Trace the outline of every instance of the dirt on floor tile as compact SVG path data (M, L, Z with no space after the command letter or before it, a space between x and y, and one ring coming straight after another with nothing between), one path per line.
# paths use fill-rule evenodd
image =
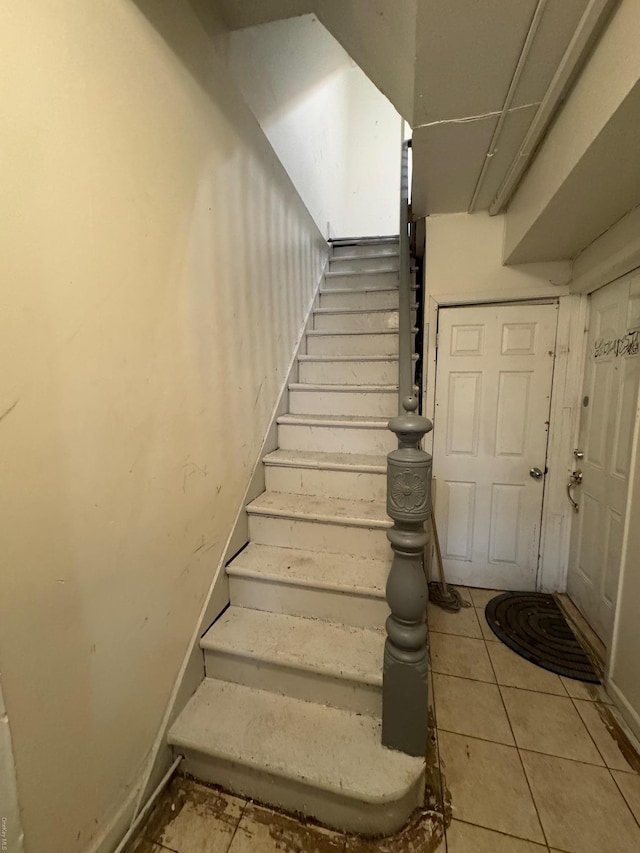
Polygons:
M435 853L443 843L445 833L443 816L439 813L423 810L414 815L407 826L394 836L377 838L368 838L357 836L348 836L344 849L345 853Z
M634 772L640 773L640 757L631 743L622 727L616 718L610 706L597 702L594 705L603 723L611 736L616 743L622 755Z
M273 810L250 804L244 813L240 828L246 835L253 834L264 837L267 833L274 843L275 849L282 853L341 853L344 848L344 836L325 829L303 819L298 820Z
M143 833L146 838L154 840L158 839L161 833L177 819L188 801L193 805L202 816L224 823L228 823L233 830L238 823L238 814L231 811L230 802L223 794L213 787L208 787L182 776L175 776L153 810L145 826Z
M429 727L425 771L425 793L424 808L428 811L443 813L443 793L438 750L436 724L434 710L429 708Z

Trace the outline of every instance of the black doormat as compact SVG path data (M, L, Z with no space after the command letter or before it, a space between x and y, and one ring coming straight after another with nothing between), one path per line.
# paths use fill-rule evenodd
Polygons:
M559 606L551 594L507 592L494 598L486 604L485 613L489 625L496 636L516 653L533 663L556 674L582 681L597 684L601 683L588 657L567 622Z

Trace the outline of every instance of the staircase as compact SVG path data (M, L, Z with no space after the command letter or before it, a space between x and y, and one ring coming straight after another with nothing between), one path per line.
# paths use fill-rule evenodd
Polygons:
M377 241L336 242L306 340L306 353L298 359L298 382L289 385L289 413L278 418L279 448L265 457L266 491L248 506L250 543L229 565L230 606L202 638L206 677L170 730L169 743L184 756L183 771L232 791L290 811L303 813L336 828L376 835L397 830L424 798L424 761L381 746L381 687L386 615L385 586L391 563L391 552L385 530L392 525L386 513L386 453L398 444L386 424L398 411L398 240L386 237Z

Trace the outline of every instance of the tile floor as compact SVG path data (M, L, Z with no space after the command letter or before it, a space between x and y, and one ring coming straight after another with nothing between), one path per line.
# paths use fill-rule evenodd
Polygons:
M403 832L390 839L368 840L336 833L282 815L242 799L181 779L175 780L133 850L137 853L371 853L631 853L640 852L640 762L617 726L605 690L554 675L523 660L496 640L484 620L484 606L494 591L460 589L470 606L454 615L429 605L429 628L432 665L431 719L435 725L427 757L428 793L424 809Z

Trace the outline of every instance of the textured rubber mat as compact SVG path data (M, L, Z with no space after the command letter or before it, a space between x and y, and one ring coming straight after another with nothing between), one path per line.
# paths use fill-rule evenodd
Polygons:
M494 634L513 651L533 663L556 674L582 681L599 684L599 679L589 658L567 622L559 606L551 594L509 592L497 596L488 602L485 609L486 618Z

